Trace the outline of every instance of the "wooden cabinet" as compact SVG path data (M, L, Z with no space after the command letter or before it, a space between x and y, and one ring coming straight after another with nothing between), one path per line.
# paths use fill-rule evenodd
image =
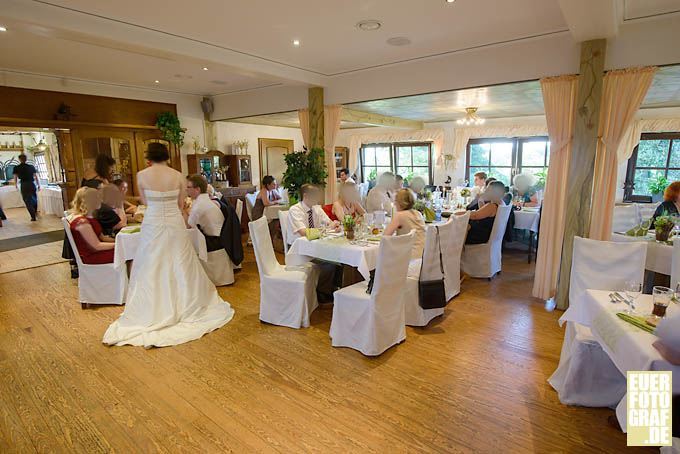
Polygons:
M216 150L211 150L204 154L187 155L188 175L197 174L204 175L209 183L216 187L224 185L228 178L227 165L224 154Z
M230 186L237 187L248 187L253 186L252 175L252 164L250 155L225 155L225 161L228 167L227 176Z

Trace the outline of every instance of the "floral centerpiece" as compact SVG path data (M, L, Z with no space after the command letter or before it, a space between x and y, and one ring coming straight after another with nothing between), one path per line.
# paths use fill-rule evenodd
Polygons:
M354 231L356 224L355 218L351 215L345 215L342 222L345 234L348 240L353 240L354 238Z
M665 209L661 216L656 217L654 224L656 237L656 241L668 241L671 232L675 225L677 220L676 217L670 216Z
M434 210L430 207L425 199L418 199L415 203L413 208L418 211L422 213L424 217L427 222L433 222L435 219L435 214Z
M470 197L471 195L471 190L468 188L462 188L460 191L460 196L464 198Z

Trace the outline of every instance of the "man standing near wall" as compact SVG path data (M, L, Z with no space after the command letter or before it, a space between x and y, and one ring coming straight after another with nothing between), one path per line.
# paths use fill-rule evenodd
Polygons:
M40 185L37 173L37 171L34 166L26 163L27 159L26 154L21 154L19 157L20 164L14 168L14 184L16 187L19 180L21 183L20 188L23 200L28 211L31 217L31 221L36 221L37 209L37 193L40 189Z

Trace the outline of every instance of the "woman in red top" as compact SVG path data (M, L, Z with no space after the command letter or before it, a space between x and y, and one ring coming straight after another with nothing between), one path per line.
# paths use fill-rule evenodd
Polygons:
M113 263L114 249L114 242L113 238L102 235L102 227L94 216L95 211L101 207L101 195L98 190L87 187L82 187L77 191L72 204L69 218L70 228L80 256L84 264L98 264Z

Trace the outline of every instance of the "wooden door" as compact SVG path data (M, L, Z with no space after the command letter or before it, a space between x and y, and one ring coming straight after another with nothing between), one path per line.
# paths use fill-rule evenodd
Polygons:
M137 165L139 170L143 169L147 166L145 156L146 151L149 143L154 142L159 142L165 144L170 154L170 166L181 172L181 160L179 151L179 147L162 138L160 132L156 130L151 130L147 131L135 131L135 139L137 151Z
M103 153L114 158L116 162L114 169L114 178L120 178L126 181L134 194L137 194L134 176L138 170L134 135L131 130L119 129L79 128L72 130L72 143L75 153L75 163L79 181L87 169L93 168L97 154Z
M260 172L259 181L266 175L271 175L276 178L277 182L281 182L286 166L284 159L285 154L294 151L294 140L258 138L260 165Z

